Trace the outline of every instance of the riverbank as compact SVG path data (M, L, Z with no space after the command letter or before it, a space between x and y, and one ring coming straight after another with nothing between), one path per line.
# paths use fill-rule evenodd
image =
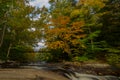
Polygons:
M120 77L120 68L119 68L115 66L110 65L106 63L96 62L98 63L91 62L93 63L89 62L83 62L85 63L77 62L66 62L62 63L50 63L46 65L50 67L54 66L55 68L55 66L61 68L65 69L66 70L80 73L85 74L89 74L101 76L108 75L116 76Z
M50 71L47 71L35 69L0 69L0 80L68 80L68 79L62 76Z
M117 68L108 64L104 63L90 63L86 62L88 63L68 62L64 62L60 63L48 63L36 65L34 66L35 65L29 66L22 66L19 68L14 69L16 68L6 68L0 69L0 80L79 80L77 79L71 79L71 75L74 78L79 78L77 77L83 78L81 77L86 78L90 77L89 78L89 79L96 78L96 77L99 78L105 78L105 79L106 80L107 80L109 79L106 79L106 78L106 76L110 78L112 75L112 77L110 80L112 80L113 77L114 78L120 78L120 68ZM113 79L115 80L120 80L118 79ZM79 79L82 80L84 79Z

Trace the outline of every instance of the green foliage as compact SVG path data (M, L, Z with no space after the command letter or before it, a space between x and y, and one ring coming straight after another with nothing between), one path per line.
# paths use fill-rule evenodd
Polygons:
M120 21L120 11L119 7L120 5L120 1L118 0L79 0L77 3L76 0L49 0L51 7L48 9L44 7L40 9L35 9L37 8L27 5L26 5L24 1L30 1L28 0L0 0L0 53L0 59L6 60L5 59L7 54L10 57L8 58L12 60L23 61L34 61L34 57L38 60L47 61L60 61L65 60L82 61L86 61L90 58L95 59L93 58L97 58L100 59L97 57L104 58L106 54L107 55L106 57L107 61L111 64L115 64L119 62L120 43L120 37L119 39L120 33ZM36 45L37 42L39 42L41 37L45 39L46 44L48 51L49 52L42 52L36 55L33 52L33 51L32 47ZM34 21L34 18L39 14L40 14L40 16L39 20Z
M90 40L95 38L99 36L100 31L96 31L91 33L90 33L83 39L81 41L86 43L86 42L90 41Z
M33 52L29 53L23 53L23 56L24 60L22 61L27 62L35 62L36 61L35 56L36 54Z
M32 62L36 61L35 57L35 53L30 52L32 53L28 53L17 51L19 52L14 53L10 53L9 58L9 60L20 62Z
M20 46L13 47L10 52L9 56L9 60L11 60L21 62L26 62L35 61L35 54L32 48L27 46L19 45Z
M37 26L37 22L32 20L35 16L39 14L39 10L34 7L30 6L25 4L27 0L3 0L1 1L0 2L0 8L2 11L0 13L0 52L1 50L3 54L4 52L4 56L2 56L0 57L8 56L12 54L12 51L11 50L19 51L20 52L15 52L16 54L17 55L11 57L17 57L14 60L18 58L17 53L18 53L18 54L24 52L23 50L28 51L29 54L29 51L23 48L24 46L27 47L32 47L37 44L37 43L41 37L41 32L40 29L42 28ZM31 16L32 14L32 18Z
M73 61L84 62L84 61L88 61L89 59L88 60L87 56L77 56L73 58Z
M64 59L66 58L62 58L62 50L60 49L51 49L50 51L51 57L52 55L51 61L55 62L62 61L60 60ZM65 55L64 54L64 56L65 56Z
M76 18L80 16L80 10L79 9L77 10L73 10L70 15L71 18Z
M73 58L74 56L78 56L82 54L85 54L90 57L95 58L99 56L100 57L104 57L106 53L107 54L109 53L108 48L110 48L106 40L102 39L101 34L103 32L107 30L103 29L102 31L103 22L100 21L101 17L101 16L105 14L102 10L106 5L106 0L100 1L102 0L81 0L76 3L77 4L73 6L70 1L60 0L54 1L56 0L50 0L51 7L50 8L50 12L51 13L47 12L51 15L50 20L48 19L50 23L47 27L46 33L48 37L46 37L47 47L48 47L53 58L53 60L67 59L69 56L69 60ZM82 60L86 59L84 57L82 58L76 58L79 60L84 59ZM85 24L81 26L79 25L81 25L80 21L81 21ZM48 27L50 26L53 26L53 28ZM62 56L64 55L65 57ZM68 10L70 11L67 11Z
M106 56L106 60L107 60L109 64L115 65L120 63L120 54L111 53L107 55Z
M103 24L102 28L100 29L102 30L100 38L106 40L107 43L111 46L113 46L117 48L119 45L120 47L120 37L119 39L120 33L120 26L119 28L120 24L119 22L120 20L120 9L119 8L120 4L120 0L108 0L106 3L105 7L102 9L103 14L104 13L101 17L101 21Z
M120 50L115 48L108 48L108 50L107 48L108 52L113 53L120 53Z
M46 52L47 53L43 52L45 53L40 52L38 53L36 53L36 61L51 61L52 59L52 55L50 53Z

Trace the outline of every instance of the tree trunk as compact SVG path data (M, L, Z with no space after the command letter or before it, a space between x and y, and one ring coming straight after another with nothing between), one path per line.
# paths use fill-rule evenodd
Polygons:
M10 42L10 44L7 52L6 61L9 61L9 56L12 45Z
M5 33L6 28L6 24L3 28L3 31L1 36L0 47L2 46Z
M92 37L90 40L91 44L91 49L93 53L94 48L94 44L92 43L94 43ZM90 35L92 33L90 27L89 30Z
M8 21L6 20L5 21L5 22L3 22L5 25L4 24L2 35L1 36L0 47L2 46L5 33L6 27L6 24L5 23ZM4 14L4 18L6 19L7 17L8 11Z

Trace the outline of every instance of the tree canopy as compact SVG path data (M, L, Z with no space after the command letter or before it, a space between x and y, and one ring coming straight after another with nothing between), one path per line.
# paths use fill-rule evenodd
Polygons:
M50 7L48 8L47 9L44 5L42 8L36 8L29 5L29 1L25 0L15 1L17 0L0 0L0 10L1 8L0 17L0 59L8 58L9 59L15 59L13 55L9 55L13 53L20 55L19 53L31 53L34 51L33 48L41 39L43 39L45 43L45 49L48 55L49 52L49 56L47 55L47 59L49 59L55 61L69 60L70 61L78 60L99 59L107 61L114 62L111 56L115 56L113 57L119 56L116 60L117 60L116 63L120 61L120 37L119 39L120 33L120 22L119 24L120 18L120 1L118 0L49 0ZM36 16L40 16L41 17L36 20L35 21ZM32 58L31 55L30 57L26 57L28 58ZM31 54L34 56L36 55ZM11 56L11 58L8 57ZM24 54L27 55L29 54Z

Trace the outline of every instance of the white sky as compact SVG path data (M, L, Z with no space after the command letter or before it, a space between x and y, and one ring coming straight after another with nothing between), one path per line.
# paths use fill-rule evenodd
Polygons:
M41 8L44 6L48 8L50 7L50 6L49 2L48 4L49 0L31 0L29 3L29 5ZM38 20L39 17L40 19L40 15L37 15L39 16L35 16L37 17L32 20Z
M29 3L30 5L41 8L41 7L45 6L45 7L49 8L50 6L48 2L50 0L31 0ZM45 43L42 41L41 41L37 44L39 45L35 47L35 51L37 51L41 48L44 48L45 47ZM34 20L36 20L40 17L39 16L38 14L38 18L34 18Z
M38 7L42 8L40 7L46 6L48 8L50 6L48 2L50 0L31 0L30 5Z

